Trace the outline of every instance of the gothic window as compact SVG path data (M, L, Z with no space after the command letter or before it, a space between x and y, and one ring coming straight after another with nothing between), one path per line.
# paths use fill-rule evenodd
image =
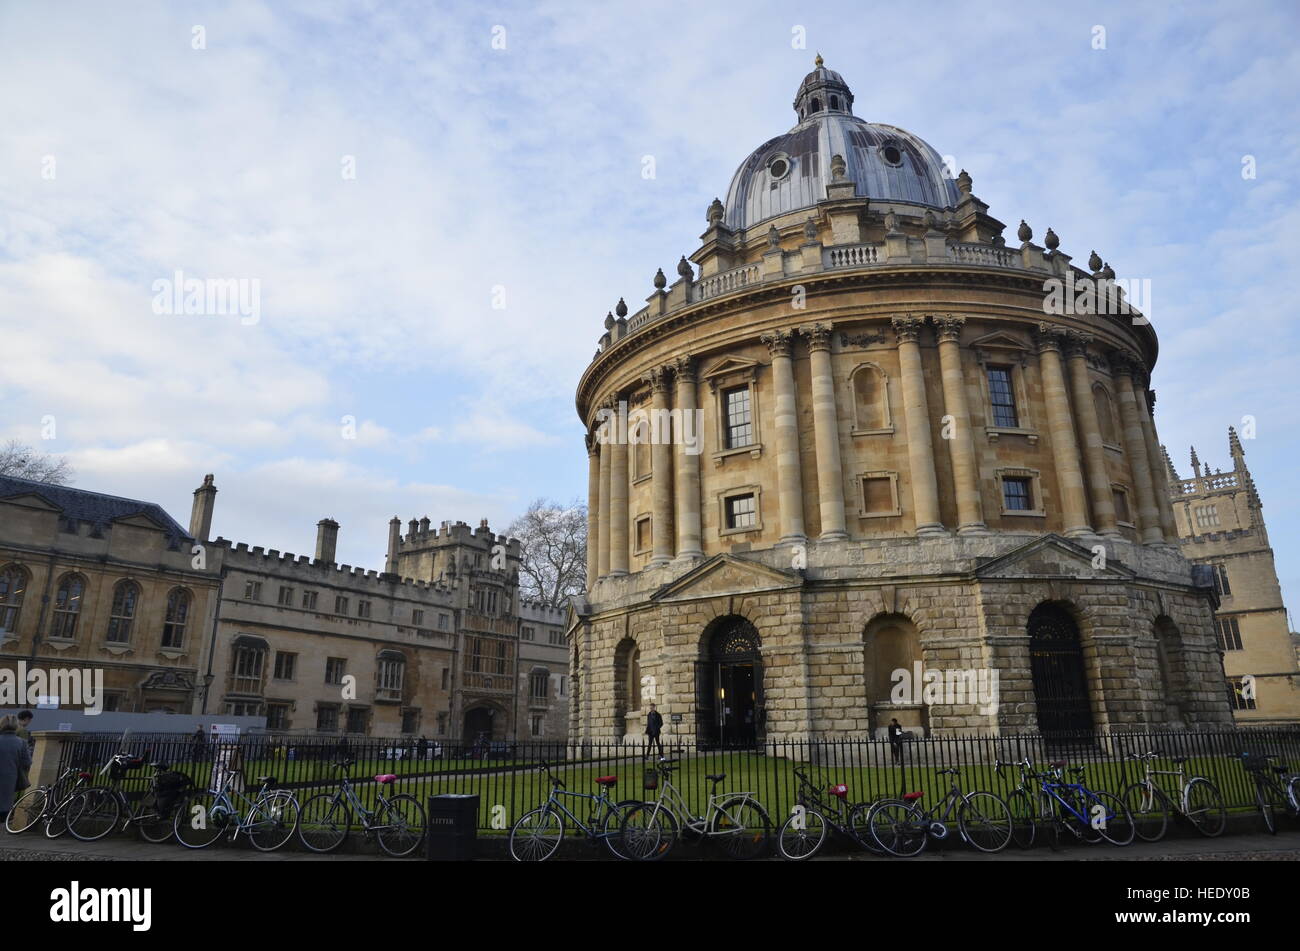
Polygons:
M1221 648L1225 651L1239 651L1243 649L1238 619L1234 617L1223 617L1216 620Z
M376 691L376 700L395 700L401 698L404 682L406 659L400 652L392 650L384 650L378 656Z
M168 594L161 646L165 648L182 648L191 604L190 594L182 588L175 588Z
M1209 504L1194 507L1194 511L1197 528L1212 528L1220 526L1220 522L1216 504Z
M549 676L549 672L545 670L536 670L531 673L529 680L530 688L530 699L535 700L544 700L548 698Z
M1228 678L1227 684L1230 703L1234 711L1256 710L1256 701L1254 696L1253 689L1247 690L1241 677Z
M16 632L20 612L28 582L28 574L21 566L11 565L0 572L0 632Z
M74 574L67 574L60 579L54 605L50 637L54 638L75 639L80 610L82 606L85 587L84 579Z
M137 611L140 594L138 586L127 580L118 583L114 591L107 634L107 640L112 643L125 643L129 642L134 619Z
M1225 596L1231 597L1232 593L1225 566L1221 564L1215 564L1211 566L1216 594L1222 597Z

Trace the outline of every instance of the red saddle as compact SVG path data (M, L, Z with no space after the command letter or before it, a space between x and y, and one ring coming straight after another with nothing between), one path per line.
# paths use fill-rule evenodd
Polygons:
M611 776L596 777L595 782L599 786L612 788L617 784L617 776Z
M374 777L375 781L382 784L392 784L398 777L394 774L381 774Z
M910 804L915 802L924 796L924 791L915 791L906 794L902 797L904 801Z

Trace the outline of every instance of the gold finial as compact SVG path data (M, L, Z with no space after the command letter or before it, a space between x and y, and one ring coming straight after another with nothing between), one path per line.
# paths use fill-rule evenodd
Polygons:
M815 60L815 66L819 68L823 66L823 59L818 51Z

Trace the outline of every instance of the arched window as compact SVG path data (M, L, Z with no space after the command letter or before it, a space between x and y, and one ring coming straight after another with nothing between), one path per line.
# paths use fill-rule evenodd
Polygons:
M549 671L545 669L534 669L530 674L529 680L530 688L530 699L534 701L545 701L549 695Z
M140 594L138 586L128 581L122 581L115 586L107 635L107 640L111 643L125 643L129 642L134 619L137 611Z
M854 408L854 432L867 432L886 429L890 426L886 379L881 370L873 364L864 364L855 370L852 377Z
M28 582L28 574L20 565L11 565L0 571L0 632L16 633L20 612Z
M830 98L831 109L835 110L839 110L839 97L833 94Z
M1093 397L1100 428L1103 444L1118 445L1117 431L1112 402L1105 388L1097 384L1093 389Z
M399 651L388 649L379 652L377 659L376 701L393 701L402 699L406 662L406 656Z
M811 111L815 113L821 111L822 108L820 99L814 98L811 102Z
M84 578L74 574L66 574L59 581L53 611L50 638L75 639L85 586Z
M189 593L181 588L175 588L168 595L165 619L161 646L165 648L181 648L184 643L184 637L186 625L190 609L191 598Z

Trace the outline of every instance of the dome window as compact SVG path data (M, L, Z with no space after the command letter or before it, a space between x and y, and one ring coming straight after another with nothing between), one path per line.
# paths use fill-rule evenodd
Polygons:
M832 110L837 110L840 108L838 96L832 95L830 98L830 106Z
M811 111L815 113L821 111L822 108L820 99L813 98L811 102Z
M791 170L791 161L787 155L780 153L770 159L767 166L768 172L774 183L788 176Z
M901 166L902 162L902 153L896 144L891 142L883 146L880 151L882 157L886 164L895 167Z

